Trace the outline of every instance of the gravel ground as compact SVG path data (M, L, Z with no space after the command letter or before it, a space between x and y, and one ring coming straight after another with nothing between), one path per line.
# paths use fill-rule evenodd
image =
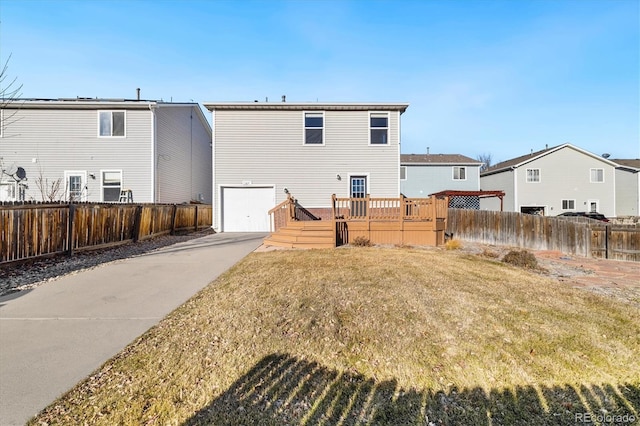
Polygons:
M212 228L192 233L179 235L166 235L135 243L131 243L112 248L80 252L71 257L61 255L53 257L16 263L0 266L0 296L36 287L47 282L53 281L64 275L77 273L83 270L95 268L107 263L148 253L166 246L204 236L213 233Z

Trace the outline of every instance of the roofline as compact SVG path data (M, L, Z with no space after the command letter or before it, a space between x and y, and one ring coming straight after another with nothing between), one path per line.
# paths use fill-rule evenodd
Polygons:
M479 162L473 162L475 163L467 162L404 162L400 161L402 166L409 166L413 165L418 166L441 165L444 166L453 165L476 166L481 166L485 163Z
M383 102L364 103L344 102L250 102L244 101L242 102L204 102L202 105L210 111L217 110L350 110L354 111L387 110L405 112L410 103L397 103L393 102L389 103Z
M576 146L569 143L563 144L545 151L533 157L527 159L519 163L498 169L487 171L481 173L481 177L500 173L506 171L512 170L557 151L564 148L568 147L580 152L593 158L597 159L619 169L620 165L602 157L580 148Z
M199 104L195 102L191 103L181 102L168 102L153 100L121 99L104 99L82 98L74 98L66 99L63 98L59 99L15 99L8 102L2 109L100 109L104 108L137 109L147 109L151 106L161 107L166 106L187 106L191 107Z

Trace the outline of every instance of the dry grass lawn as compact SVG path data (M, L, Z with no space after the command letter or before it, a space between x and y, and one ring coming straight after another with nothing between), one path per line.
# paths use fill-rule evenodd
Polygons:
M575 424L576 414L588 413L601 416L634 416L638 422L640 411L640 312L636 307L566 286L538 274L507 266L497 261L453 251L374 247L329 250L254 252L32 420L32 424L275 424Z

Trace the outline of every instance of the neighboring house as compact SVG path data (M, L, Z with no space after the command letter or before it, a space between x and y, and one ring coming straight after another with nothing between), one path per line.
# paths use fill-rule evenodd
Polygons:
M329 218L332 194L342 197L398 197L400 192L399 174L400 162L400 116L409 105L405 103L292 103L284 102L241 102L205 103L204 106L212 112L214 173L214 228L219 231L269 231L270 225L268 211L286 198L288 191L299 203L318 217Z
M401 161L400 179L401 193L407 197L416 197L423 198L435 193L448 190L467 191L480 191L480 170L482 162L457 154L401 154Z
M133 202L179 203L195 201L211 203L211 128L200 106L195 103L175 103L141 100L111 100L78 98L51 100L15 100L0 110L0 166L3 171L0 180L0 200L70 200L96 202L118 202L121 190L131 190Z
M612 161L620 166L616 170L616 212L618 216L640 216L640 159L612 159Z
M596 211L608 217L616 217L616 172L617 164L602 157L569 144L563 144L499 163L481 173L481 188L505 191L504 210L551 216L555 216L564 212L579 211ZM481 201L481 209L486 210L499 210L496 200L487 199Z

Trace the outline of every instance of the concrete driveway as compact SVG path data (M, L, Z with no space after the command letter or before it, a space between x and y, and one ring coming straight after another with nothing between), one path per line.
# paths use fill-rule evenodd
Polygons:
M67 276L41 286L27 293L23 292L0 298L0 425L21 425L113 356L241 259L261 245L266 234L246 233L221 233L207 236L165 247L157 251L140 256L110 263L94 269Z

